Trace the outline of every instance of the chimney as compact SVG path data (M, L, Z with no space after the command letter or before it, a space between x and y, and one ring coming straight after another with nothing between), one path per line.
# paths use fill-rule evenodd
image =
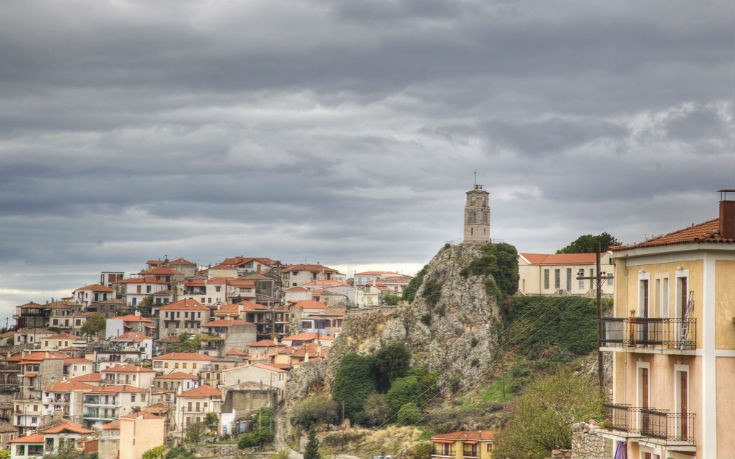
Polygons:
M719 191L721 195L719 221L719 230L721 237L729 239L735 238L735 200L728 199L728 193L735 193L735 189L724 189Z

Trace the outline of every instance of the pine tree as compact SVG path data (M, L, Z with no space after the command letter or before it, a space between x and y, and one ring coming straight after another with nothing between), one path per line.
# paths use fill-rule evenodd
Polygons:
M320 459L319 448L319 441L316 436L314 429L313 428L308 431L308 441L304 452L303 459Z

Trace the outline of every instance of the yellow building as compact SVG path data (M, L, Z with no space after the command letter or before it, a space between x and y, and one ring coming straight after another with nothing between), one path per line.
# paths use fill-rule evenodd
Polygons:
M735 458L735 432L732 427L735 409L735 201L725 199L735 190L722 190L723 199L720 203L720 217L636 244L613 248L615 268L615 298L614 317L603 319L602 350L613 353L612 403L605 405L606 415L602 435L617 440L616 449L626 449L629 459Z
M119 444L119 459L138 459L142 458L145 451L164 444L164 419L155 415L144 412L137 412L126 416L122 416L119 420L120 443Z
M494 444L494 432L487 430L475 430L473 431L459 431L435 435L431 437L433 446L432 459L492 459L492 452Z

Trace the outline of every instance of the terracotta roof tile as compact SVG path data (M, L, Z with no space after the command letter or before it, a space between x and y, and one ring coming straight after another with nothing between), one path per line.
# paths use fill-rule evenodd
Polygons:
M217 358L205 354L193 353L177 352L173 352L175 353L170 353L159 356L153 358L153 360L186 360L209 361L213 361Z
M160 310L204 310L208 311L210 309L199 302L193 299L186 298L167 305L160 308Z
M494 440L494 432L489 430L476 430L474 431L459 431L435 435L431 437L431 441L440 440L448 440L455 441L462 440L477 441L481 440L490 441Z
M80 425L68 420L64 420L62 423L39 431L44 434L56 434L61 433L67 431L79 434L90 434L95 432L93 430L87 429Z
M532 264L537 265L591 265L595 263L596 253L582 253L560 254L548 254L526 253L519 254L526 259Z
M720 235L719 230L719 218L708 221L685 228L660 236L652 238L646 241L625 246L613 246L609 250L616 251L640 248L661 246L692 243L735 243L735 238L725 238Z
M45 440L43 435L41 434L34 434L22 437L21 437L10 441L10 443L44 443Z
M213 387L208 385L204 385L199 387L185 391L179 394L178 397L186 398L191 397L221 397L221 393L219 389Z

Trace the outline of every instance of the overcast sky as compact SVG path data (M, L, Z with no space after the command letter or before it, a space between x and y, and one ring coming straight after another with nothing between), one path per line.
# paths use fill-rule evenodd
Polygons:
M492 237L514 244L520 251L552 252L583 234L607 231L627 244L716 216L719 188L735 187L734 97L735 89L735 10L732 1L449 0L77 1L6 1L0 11L0 318L12 312L12 306L69 294L73 288L95 282L100 270L138 271L147 259L184 257L205 266L235 255L272 257L285 262L318 262L350 270L369 265L410 271L428 261L445 242L461 240L465 191L473 186L473 170L491 193Z

